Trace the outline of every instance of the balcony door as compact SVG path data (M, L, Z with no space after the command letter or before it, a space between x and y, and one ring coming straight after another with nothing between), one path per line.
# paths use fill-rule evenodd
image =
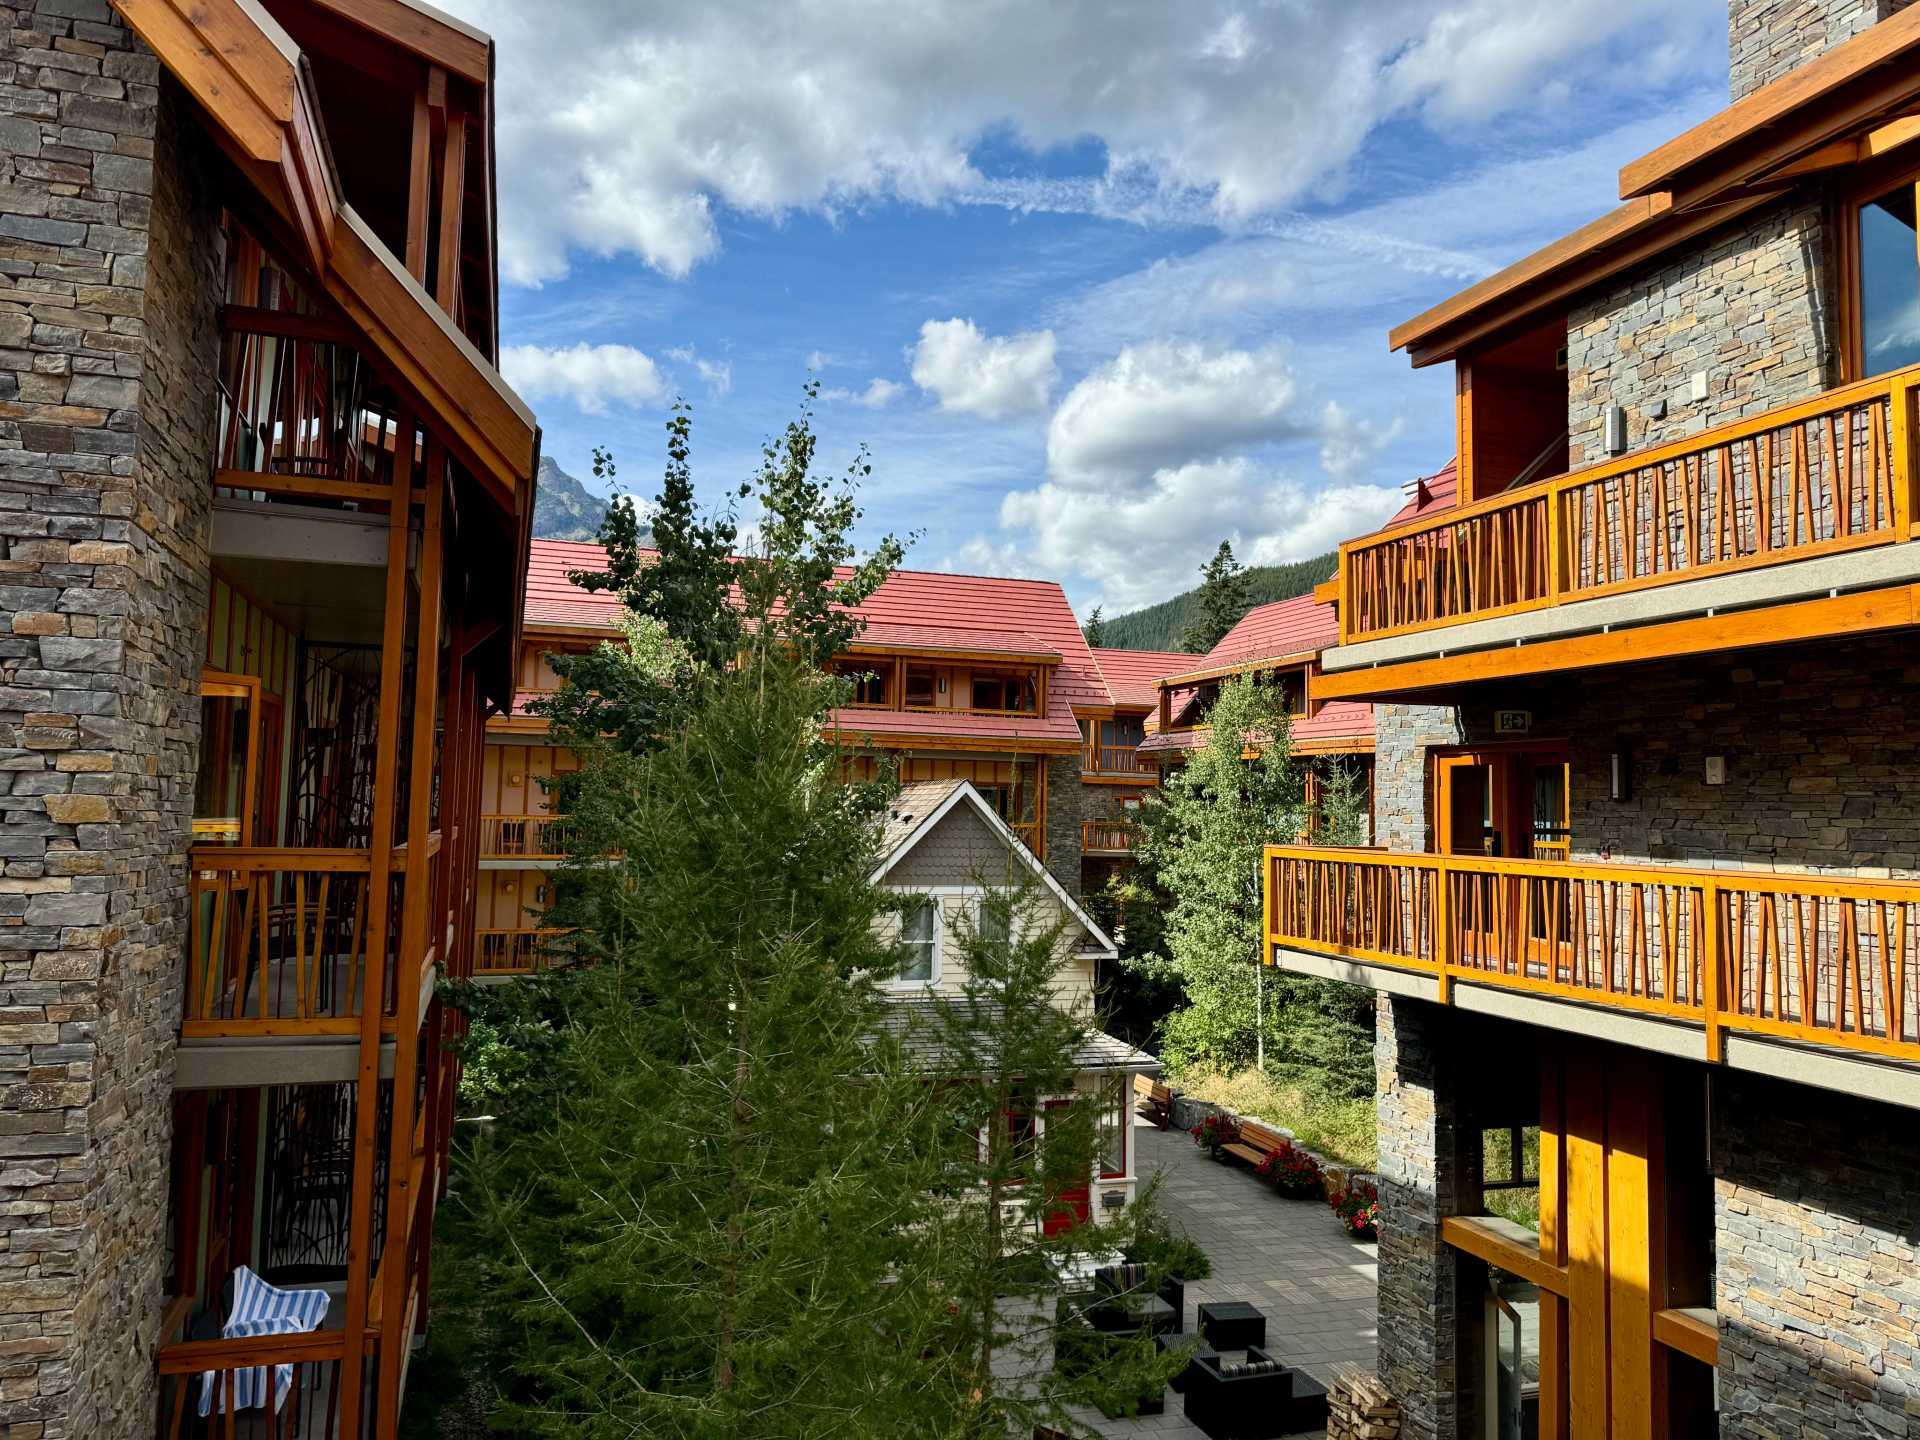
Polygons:
M1437 853L1527 859L1567 859L1570 845L1569 762L1565 747L1556 743L1446 751L1435 756L1434 847Z

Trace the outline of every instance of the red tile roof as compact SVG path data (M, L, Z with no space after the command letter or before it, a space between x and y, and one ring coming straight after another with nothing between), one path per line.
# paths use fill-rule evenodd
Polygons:
M832 721L843 733L843 739L856 744L862 736L871 736L878 745L920 735L949 739L990 739L998 742L1017 741L1048 745L1052 749L1070 748L1077 751L1083 741L1079 725L1070 712L1050 705L1047 716L989 715L923 710L905 711L864 708L844 708L833 713Z
M1337 643L1338 625L1335 607L1318 602L1309 594L1259 606L1249 611L1217 645L1203 657L1190 657L1185 669L1166 672L1170 674L1189 673L1322 650Z
M1201 658L1185 652L1168 652L1095 647L1092 654L1116 706L1157 707L1156 681L1167 675L1179 673L1201 662Z
M922 643L929 649L983 649L1059 656L1049 681L1049 717L1045 722L1018 716L976 716L860 710L846 712L848 730L884 735L924 734L963 738L1079 740L1079 729L1069 707L1106 708L1110 694L1061 587L1057 582L904 570L894 573L860 610L880 644ZM614 595L587 593L565 579L568 571L604 568L605 552L598 544L535 539L529 571L527 624L612 629L620 606ZM910 634L937 637L917 643L894 638Z
M1061 659L1059 651L1050 644L1027 632L945 626L907 625L870 621L855 642L860 646L887 649L951 651L985 656L1012 655Z
M1382 528L1387 529L1425 516L1433 511L1448 508L1457 503L1457 456L1432 475L1418 478L1407 486L1408 502L1403 508L1390 518Z
M1316 715L1294 720L1291 731L1292 742L1298 747L1318 749L1336 747L1340 741L1366 741L1374 735L1373 706L1364 702L1339 700L1327 702ZM1210 733L1209 727L1199 726L1149 734L1139 749L1142 754L1180 753L1199 749L1207 744Z

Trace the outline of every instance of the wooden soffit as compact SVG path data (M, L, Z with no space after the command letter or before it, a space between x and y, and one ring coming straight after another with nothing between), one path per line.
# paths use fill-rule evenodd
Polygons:
M1569 304L1584 290L1776 198L1801 175L1877 156L1920 137L1910 112L1920 107L1920 6L1879 23L1825 55L1784 75L1620 170L1620 207L1466 289L1390 331L1390 349L1406 349L1416 367L1452 359L1462 350Z
M114 6L211 116L221 142L273 210L297 236L306 260L327 295L365 336L370 350L421 401L430 420L510 516L529 509L539 439L533 413L346 202L333 173L319 111L296 44L256 0L113 0Z

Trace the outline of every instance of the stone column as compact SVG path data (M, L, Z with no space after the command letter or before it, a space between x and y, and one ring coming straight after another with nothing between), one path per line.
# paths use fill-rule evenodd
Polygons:
M1441 1219L1456 1212L1460 1174L1457 1125L1458 1086L1452 1040L1457 1017L1429 1002L1381 994L1377 999L1376 1050L1379 1196L1381 1207L1378 1252L1378 1374L1402 1408L1403 1435L1410 1440L1456 1440L1460 1433L1457 1350L1460 1319L1456 1261L1440 1236Z
M1428 811L1429 776L1427 759L1429 747L1462 743L1462 734L1457 711L1452 707L1382 704L1374 706L1376 737L1375 764L1374 843L1397 852L1424 852L1431 841Z
M1082 781L1079 761L1073 757L1051 756L1044 759L1047 792L1046 863L1048 870L1069 894L1077 898L1081 895L1083 850L1082 821L1094 813L1087 787Z
M1910 5L1914 0L1729 0L1730 98L1737 100L1823 54Z
M166 1241L172 1082L186 916L186 855L198 742L197 678L203 661L220 258L209 148L187 100L101 0L19 0L0 6L0 508L0 1026L0 1431L13 1440L150 1435Z

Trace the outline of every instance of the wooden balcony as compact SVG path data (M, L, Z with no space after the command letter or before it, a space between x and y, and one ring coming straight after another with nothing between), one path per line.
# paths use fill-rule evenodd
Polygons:
M568 933L565 928L520 928L516 929L477 929L474 973L476 977L523 974L546 968L548 963L547 947L555 937Z
M480 858L484 860L513 859L557 861L569 854L570 822L566 816L488 814L481 816Z
M1342 544L1340 574L1341 645L1346 646L1844 552L1899 544L1913 537L1915 476L1913 407L1920 366L1845 387L1694 436L1569 473ZM1345 693L1331 674L1322 693Z
M1100 857L1131 856L1136 840L1136 826L1130 821L1107 819L1089 819L1082 823L1082 849L1084 855Z
M1153 778L1158 774L1154 766L1138 754L1136 748L1130 745L1088 744L1083 753L1083 773L1098 776L1120 776Z
M1269 847L1266 852L1267 946L1431 975L1434 999L1447 1001L1456 982L1495 987L1629 1011L1699 1027L1705 1058L1720 1060L1727 1035L1755 1036L1920 1062L1920 884L1844 877L1503 859L1304 847Z

